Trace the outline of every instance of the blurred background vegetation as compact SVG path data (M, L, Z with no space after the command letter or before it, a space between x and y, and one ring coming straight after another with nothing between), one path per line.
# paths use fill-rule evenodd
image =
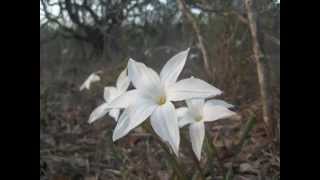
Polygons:
M164 153L153 139L138 129L127 137L114 144L110 139L115 122L108 116L92 125L87 124L88 116L94 108L103 102L103 86L113 86L119 73L125 67L129 57L142 62L158 71L168 59L178 52L190 47L191 51L185 68L179 78L194 76L205 79L224 92L221 98L235 105L239 115L234 119L213 123L207 127L218 155L213 159L205 156L200 164L207 170L206 177L210 179L224 179L227 171L232 169L234 179L278 179L280 166L279 154L280 108L280 3L272 0L254 0L250 9L246 4L247 0L72 0L40 0L40 168L40 179L172 179L172 171L166 163ZM254 50L255 46L250 23L256 23L260 48L263 55L262 62L264 82L267 88L262 88ZM232 149L237 144L244 125L250 118L255 118L257 122L240 153L235 155ZM79 87L89 74L98 70L103 70L102 82L93 84L91 91L79 92ZM192 162L187 163L191 153L182 151L182 159L186 159L187 168L192 170ZM264 106L268 106L271 125L264 121ZM254 22L249 19L250 10L254 13ZM214 160L213 166L206 165ZM267 98L262 97L264 89ZM268 131L272 131L271 140ZM263 101L269 100L269 104Z

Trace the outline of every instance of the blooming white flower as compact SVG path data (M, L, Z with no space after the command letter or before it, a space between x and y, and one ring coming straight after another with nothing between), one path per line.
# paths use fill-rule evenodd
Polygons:
M226 118L235 115L235 113L229 110L233 105L221 100L210 100L206 101L206 103L204 99L191 99L186 101L188 107L177 108L177 113L179 121L179 126L182 127L190 123L189 129L189 133L193 150L197 158L200 160L201 156L201 151L205 134L204 122L209 122L217 120L222 118Z
M80 87L79 90L81 91L85 89L90 90L90 86L92 83L100 81L101 79L98 75L97 73L93 73L89 75L89 76Z
M128 77L136 89L129 91L115 99L109 106L113 108L124 108L128 107L121 116L114 131L113 138L114 141L126 135L131 130L139 125L149 117L150 117L152 127L156 133L162 140L169 143L176 155L178 155L180 139L179 129L176 111L172 101L179 101L196 97L201 98L213 97L222 93L220 90L202 80L195 78L184 79L177 82L176 81L184 66L188 55L189 49L187 49L172 57L164 66L160 73L160 76L153 70L142 63L130 59L128 63Z
M120 110L121 109L115 108L117 109L112 109L108 108L108 104L113 100L124 93L125 93L129 86L130 82L127 75L127 68L120 73L116 83L116 87L114 87L108 86L104 88L104 97L105 103L102 104L95 109L91 114L88 122L91 123L107 114L107 113L117 121L119 116Z

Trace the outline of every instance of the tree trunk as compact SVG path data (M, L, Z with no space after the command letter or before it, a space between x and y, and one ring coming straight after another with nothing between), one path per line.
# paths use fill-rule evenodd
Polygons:
M270 92L271 92L270 81L268 81L269 70L266 62L266 58L263 51L261 47L262 42L261 41L263 37L260 32L257 14L252 0L245 0L245 4L247 12L248 20L248 24L250 31L252 39L252 45L257 72L260 89L261 100L262 104L262 110L264 123L266 124L266 130L270 139L273 140L275 133L276 128L276 124L272 115L272 98Z

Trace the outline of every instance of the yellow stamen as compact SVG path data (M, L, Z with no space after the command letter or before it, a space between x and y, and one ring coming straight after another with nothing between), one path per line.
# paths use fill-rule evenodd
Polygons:
M165 96L161 96L159 99L159 100L158 104L161 105L165 104L166 100Z
M202 116L199 116L194 119L199 122L200 121L202 121Z

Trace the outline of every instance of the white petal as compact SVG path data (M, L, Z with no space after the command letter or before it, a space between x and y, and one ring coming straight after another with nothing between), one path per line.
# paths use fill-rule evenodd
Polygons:
M88 87L88 83L85 82L80 86L79 91L83 91L85 89L89 89L91 87Z
M182 118L179 118L179 127L181 128L185 126L186 125L196 122L196 120L195 120L193 115L190 115L192 114L188 111Z
M151 118L151 124L154 130L160 138L164 141L169 143L172 149L177 156L178 156L180 140L179 128L178 123L176 112L174 107L172 103L171 102L167 102L166 104L156 107L158 108L152 113Z
M96 75L98 74L93 73L91 77L91 82L96 82L101 80L100 76Z
M147 99L141 98L139 98L135 103L130 105L121 115L119 119L113 135L113 142L129 133L130 131L139 125L148 118L153 111L154 111L157 106L154 102Z
M108 86L104 88L104 99L106 102L110 102L116 98L116 97L120 95L120 93L118 89L114 87Z
M110 107L108 108L126 108L132 103L139 97L139 93L138 90L134 89L135 90L130 90L119 96L110 102L108 106Z
M117 121L119 116L120 110L121 109L111 109L109 113L110 116L116 121Z
M203 114L203 120L206 121L214 121L220 119L229 117L235 115L235 113L227 108L223 106L212 106L209 104L205 104Z
M128 66L128 76L135 88L140 89L152 89L155 87L161 86L160 85L160 79L158 74L150 68L148 68L145 64L138 62L134 61L133 59L129 59Z
M116 83L117 89L121 92L123 92L127 90L129 86L130 82L128 77L127 74L127 68L125 68L120 74L118 78Z
M158 105L153 101L149 99L142 98L138 98L135 102L128 107L128 111L130 120L130 127L129 125L130 130L138 126L139 125L149 117L156 108Z
M193 99L188 99L186 100L186 104L187 104L189 108L198 108L202 109L205 103L204 104L205 100L206 99L200 98L191 98Z
M197 78L187 78L189 79L184 79L174 84L167 89L168 97L171 101L177 101L194 98L207 98L219 95L223 92L213 86L202 80Z
M184 107L179 107L181 108L177 108L176 111L177 114L179 127L181 128L188 124L195 122L194 118L192 117L194 116L190 116L190 111L189 113L188 108Z
M80 90L81 92L84 88L85 89L89 90L90 88L91 83L96 82L101 80L101 79L97 74L93 73L85 80L85 82L80 86Z
M201 158L201 152L204 138L205 134L205 130L204 123L202 122L198 122L190 125L189 130L190 137L192 145L192 148L195 154L199 161Z
M189 52L189 47L188 49L179 53L174 56L165 64L160 73L160 75L161 81L168 85L171 84L175 83L184 66Z
M180 118L184 116L188 109L187 107L181 107L176 109L177 117Z
M113 133L113 138L112 136L113 141L115 141L124 136L128 134L130 130L130 128L128 128L130 124L130 120L129 118L127 109L125 109L123 113L120 116L118 121Z
M222 100L212 99L213 100L209 100L205 103L208 105L213 106L218 106L216 105L220 106L223 106L227 108L230 108L235 107L233 105L226 102Z
M92 113L90 114L89 121L87 122L91 123L107 114L109 112L110 108L108 108L108 104L106 103L103 104L94 109Z
M201 98L195 98L191 99L187 99L186 102L186 103L190 112L191 113L192 113L194 117L198 117L202 116L203 112L203 110L205 99Z

